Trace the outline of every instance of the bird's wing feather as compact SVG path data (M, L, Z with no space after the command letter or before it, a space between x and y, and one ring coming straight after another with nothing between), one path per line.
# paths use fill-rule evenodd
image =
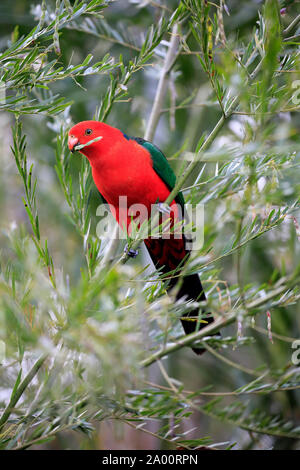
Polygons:
M148 150L151 156L153 163L153 168L160 177L168 187L171 191L173 189L176 183L176 178L175 174L169 164L168 160L159 148L153 144L141 138L137 137L130 137L134 140ZM183 210L185 202L183 195L180 191L175 199L177 203L179 203Z

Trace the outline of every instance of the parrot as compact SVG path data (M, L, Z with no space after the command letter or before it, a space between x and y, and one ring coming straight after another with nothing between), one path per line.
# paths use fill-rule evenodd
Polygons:
M89 160L94 182L104 202L108 203L119 225L123 225L124 221L129 226L132 218L127 208L139 204L147 209L147 213L151 214L151 207L156 204L163 205L176 183L176 177L166 157L156 145L142 138L129 136L117 128L96 120L80 121L70 129L68 135L68 147L72 153L78 150L82 154ZM175 301L182 299L196 302L207 301L198 273L179 275L191 253L186 247L186 239L184 232L180 238L173 233L168 237L149 236L144 242L156 269L161 277L168 293L179 283ZM185 334L189 334L210 324L215 320L210 313L201 311L199 316L199 308L192 308L180 318ZM185 201L183 195L180 191L167 210L172 209L172 224L179 217L177 207L184 209ZM123 212L119 205L120 196L126 196L127 204ZM202 347L191 347L198 356L206 350ZM128 250L128 255L134 257L139 253L135 250ZM165 210L162 206L161 213Z

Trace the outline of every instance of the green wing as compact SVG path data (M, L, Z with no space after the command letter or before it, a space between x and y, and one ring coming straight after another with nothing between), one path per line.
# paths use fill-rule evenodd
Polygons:
M149 151L153 162L153 167L156 172L168 187L171 191L173 189L176 183L176 176L169 164L165 156L160 150L160 149L153 144L141 138L132 138ZM175 199L177 203L179 203L183 210L185 202L183 195L180 191Z

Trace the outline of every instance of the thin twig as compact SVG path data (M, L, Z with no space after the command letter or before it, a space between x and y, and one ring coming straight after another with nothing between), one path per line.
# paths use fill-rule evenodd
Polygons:
M168 75L176 59L179 43L179 37L177 33L178 29L178 25L176 23L173 27L171 34L171 38L169 48L167 53L165 59L159 80L155 97L153 105L148 123L145 134L145 140L153 140L154 135L161 113L162 106L166 91Z
M283 34L286 34L290 32L294 27L295 26L300 22L300 14L298 15L294 18L294 19L286 28L283 32Z
M297 34L292 36L284 39L284 42L287 42L296 40L300 39L300 35L299 33Z
M256 394L261 395L265 393L269 393L270 392L263 389L255 390L248 390L225 392L215 392L195 391L182 389L184 390L180 391L184 394L198 396L218 397L246 395ZM300 389L300 383L299 385L295 385L284 387L279 387L276 389L272 389L272 393L275 392L280 392L290 390L296 390ZM148 381L144 382L151 387L159 389L166 391L172 391L172 387L168 387ZM270 384L271 388L274 384Z
M231 311L227 313L226 318L219 317L214 322L198 331L185 336L179 339L173 344L165 348L163 348L154 353L139 363L141 367L147 367L159 359L182 348L190 345L196 341L212 335L218 332L222 328L231 324L237 319L237 311ZM254 316L257 312L253 311L273 298L282 294L287 290L299 284L299 278L290 281L290 285L285 285L273 290L263 297L253 301L246 305L247 310L244 312L244 316Z
M19 386L11 398L0 419L0 432L7 421L15 406L21 397L23 393L35 376L41 367L44 363L48 355L42 355L35 363L32 367Z
M202 345L213 355L228 365L241 371L253 376L257 377L261 377L261 373L258 372L252 369L250 369L238 363L236 363L227 358L222 354L220 354L206 343Z
M176 441L173 441L157 434L141 426L135 426L132 422L125 419L120 420L125 424L126 424L138 431L141 431L158 439L170 443L168 444L176 445ZM192 449L181 442L180 441L180 446L184 448L185 449L190 450Z
M296 338L289 337L282 335L281 335L272 331L272 336L275 338L288 343L292 343L298 339ZM254 325L250 325L250 327L256 331L266 335L268 335L268 331L265 329L261 327Z

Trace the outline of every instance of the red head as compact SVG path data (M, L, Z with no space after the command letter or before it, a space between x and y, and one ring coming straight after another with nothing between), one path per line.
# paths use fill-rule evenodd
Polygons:
M125 139L125 138L121 131L104 123L97 121L82 121L71 128L69 132L68 143L69 149L73 152L78 150L90 159L98 158L101 153L104 154L118 141L122 138ZM96 138L98 140L82 148L83 149L77 148L81 145L85 145Z

